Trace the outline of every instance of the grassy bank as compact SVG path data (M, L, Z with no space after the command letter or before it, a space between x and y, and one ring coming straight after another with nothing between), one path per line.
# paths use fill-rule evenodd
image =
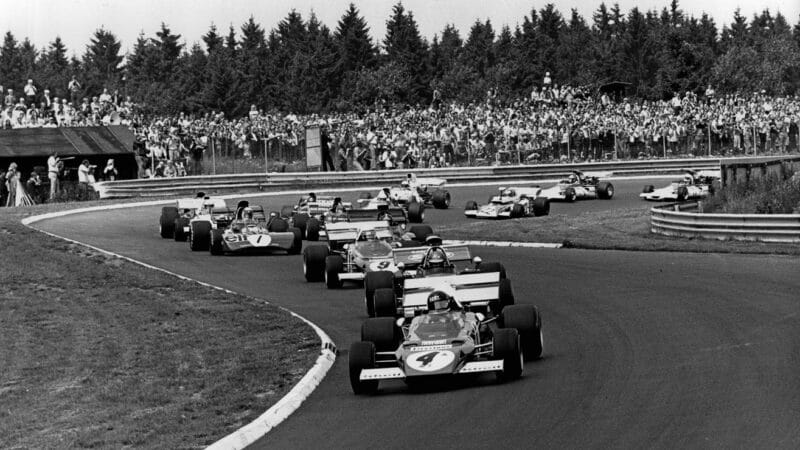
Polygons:
M0 239L5 257L0 260L0 362L0 448L128 447L173 448L196 448L205 446L254 419L284 395L312 365L319 352L319 341L315 333L292 316L259 300L227 294L187 282L38 233L19 224L24 216L77 206L59 204L29 208L3 209L0 215Z
M800 174L795 174L787 167L786 171L786 179L778 176L772 176L754 179L747 183L740 183L728 185L703 202L703 211L707 213L756 214L783 214L800 213Z
M549 216L497 221L476 220L460 226L436 227L437 232L451 239L562 243L568 247L592 249L608 249L642 251L664 251L716 253L766 253L800 255L800 245L770 244L748 242L671 238L650 233L649 209L643 207L614 209L571 216L555 214Z

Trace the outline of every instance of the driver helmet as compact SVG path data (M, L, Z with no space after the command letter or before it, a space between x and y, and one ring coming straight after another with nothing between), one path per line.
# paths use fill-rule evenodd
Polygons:
M405 181L405 180L401 182L401 186L405 188L408 188L410 186L408 181Z
M513 191L510 189L506 189L501 192L501 196L504 197L512 197L513 195Z
M435 312L442 312L448 310L452 300L454 298L442 290L438 290L433 292L428 296L427 303L428 311Z
M308 194L307 201L310 202L316 202L316 194L313 192L312 192Z
M578 181L578 177L574 174L572 174L568 176L568 181L571 183L575 183Z
M690 183L692 182L692 178L691 175L686 175L683 177L683 181L686 183Z
M244 220L253 220L254 216L253 214L253 210L249 207L245 207L243 211L243 215L242 216Z
M430 250L428 257L427 263L429 268L434 267L445 267L447 263L445 254L443 250L439 248L435 248Z

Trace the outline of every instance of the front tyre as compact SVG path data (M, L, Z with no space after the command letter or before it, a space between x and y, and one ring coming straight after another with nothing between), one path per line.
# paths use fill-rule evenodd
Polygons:
M189 239L190 249L193 251L204 251L209 249L212 234L211 223L202 221L190 223L190 234Z
M449 191L438 190L433 192L431 201L433 205L436 209L445 209L449 208L451 201L451 197Z
M223 237L223 230L213 229L212 231L211 229L209 250L211 255L219 256L224 254Z
M532 360L539 359L543 352L543 339L541 321L541 317L536 307L532 305L513 305L505 308L501 314L500 323L503 328L511 328L515 329L519 332L522 345L522 349L526 360Z
M414 223L422 223L424 219L424 204L417 202L413 202L408 205L408 218L409 222Z
M550 209L550 203L548 199L543 197L539 197L533 200L533 210L534 216L538 217L540 216L549 215Z
M611 183L607 182L599 182L596 188L597 195L599 199L605 199L609 200L613 198L614 192L614 187Z
M309 241L319 241L320 235L321 226L321 222L315 218L309 218L306 223L306 239Z
M305 278L309 282L323 281L325 274L325 262L328 255L328 247L323 245L314 245L306 247L303 251L303 270Z
M371 342L356 342L350 345L348 362L350 383L354 394L359 395L370 395L377 392L379 380L360 380L360 375L362 370L375 368L376 364L375 357L375 345Z
M174 237L175 227L175 221L179 216L177 207L171 206L164 206L162 210L159 223L160 227L160 234L162 238L168 239Z
M328 289L336 289L342 287L343 283L339 276L344 270L344 258L340 255L330 255L325 258L325 284Z
M522 374L523 366L523 355L521 349L519 332L515 329L498 329L494 334L492 342L493 344L493 358L503 360L503 370L497 374L498 380L503 382L519 378Z

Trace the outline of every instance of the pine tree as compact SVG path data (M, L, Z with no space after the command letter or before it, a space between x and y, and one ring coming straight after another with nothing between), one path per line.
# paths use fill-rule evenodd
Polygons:
M120 66L124 57L120 55L121 43L112 32L101 29L96 30L90 42L83 57L84 76L86 80L83 84L84 90L92 95L98 95L105 88L112 90L118 86L121 71Z
M342 74L359 70L363 68L372 68L377 62L377 50L373 44L366 21L361 15L352 2L349 7L338 23L337 28L333 35L339 57L339 62L336 68L338 73Z
M480 77L485 77L487 70L493 67L495 62L494 45L495 34L491 23L488 19L485 24L477 20L471 28L469 35L465 43L461 57L463 63L477 72Z
M9 30L4 37L2 48L0 48L0 83L3 83L5 89L13 89L16 95L20 95L23 84L22 65L22 61L17 40Z
M19 48L19 53L21 64L21 71L22 79L26 81L29 79L34 79L34 83L38 85L39 84L37 66L38 51L26 36Z
M210 54L219 49L224 45L224 41L223 37L218 34L216 26L212 23L209 30L202 38L206 46L206 50L208 54Z
M412 87L406 99L412 103L421 101L430 97L429 76L426 65L427 57L427 44L420 35L417 24L411 12L406 12L402 3L394 5L392 15L387 23L387 33L383 42L388 61L394 63L400 70L404 70L412 81Z
M67 87L69 81L71 77L66 47L60 37L56 37L54 41L51 42L46 50L42 52L40 62L40 72L39 76L41 85L43 89L50 89L51 96L64 98L68 96Z

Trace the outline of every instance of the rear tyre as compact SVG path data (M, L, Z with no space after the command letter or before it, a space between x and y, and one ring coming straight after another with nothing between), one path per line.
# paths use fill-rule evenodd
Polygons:
M309 218L308 214L303 213L293 215L293 225L298 228L301 232L301 236L305 236L307 224Z
M445 209L449 208L451 201L451 197L449 191L438 190L433 192L431 201L433 205L436 209Z
M174 230L173 237L176 242L185 242L187 239L187 233L184 232L184 226L187 226L189 222L189 219L185 217L180 217L174 220Z
M394 319L390 317L379 317L377 318L370 318L363 322L361 329L361 340L374 343L377 352L386 351L395 351L400 341L400 330L396 325Z
M497 374L498 380L502 382L519 378L521 376L523 367L523 355L521 349L519 331L513 329L499 329L494 333L493 340L493 353L494 359L503 359L503 370Z
M522 345L522 349L526 360L534 360L541 357L543 350L543 342L541 326L541 317L536 307L532 305L511 305L504 309L502 313L500 322L503 328L514 328L519 332Z
M500 279L502 280L507 278L506 271L503 264L498 262L481 262L478 266L476 271L479 273L498 272L500 273Z
M268 227L268 231L273 232L287 232L289 229L289 225L287 221L279 217L274 217L269 223Z
M597 184L596 190L598 198L603 199L612 199L614 192L614 188L612 184L608 182L601 182Z
M642 191L642 193L650 193L654 192L655 188L653 185L645 185Z
M164 206L162 210L159 223L160 227L160 233L161 237L166 239L174 237L175 225L175 221L179 216L177 207L171 206Z
M223 230L215 229L211 230L210 237L210 243L209 248L211 255L215 255L215 256L224 254L223 239Z
M334 289L341 288L343 284L339 276L344 270L344 260L342 256L338 255L330 255L325 258L325 283L328 289Z
M428 225L412 225L408 231L415 235L415 240L424 243L427 237L433 234L432 228Z
M500 280L499 287L499 308L496 312L497 314L501 313L504 309L509 306L514 305L515 300L511 283L511 280L505 278Z
M325 274L325 262L328 255L328 247L323 245L307 246L303 251L303 270L305 278L309 282L323 281Z
M210 245L212 232L211 223L207 222L199 221L190 224L190 249L193 251L203 251L208 250Z
M379 382L378 380L360 380L360 374L363 369L368 369L375 368L376 364L375 359L375 345L371 342L354 342L350 347L348 360L350 381L354 394L359 395L368 395L373 394L377 391Z
M387 271L379 271L375 272L368 272L365 277L364 281L365 293L365 303L368 317L375 317L374 300L374 294L377 289L385 288L392 289L394 288L394 273Z
M293 226L290 230L294 236L292 246L287 250L288 254L293 255L301 254L300 253L302 249L302 233L299 228Z
M397 311L396 306L396 297L393 289L386 288L375 289L373 300L374 298L374 311L376 317L394 317Z
M321 225L320 221L314 218L309 218L306 224L306 239L309 241L319 241Z
M684 186L679 186L677 192L677 201L681 202L687 200L688 196L688 189Z
M538 217L540 216L549 215L550 209L550 203L548 199L543 197L540 197L533 200L533 208L534 216Z
M424 205L418 202L413 202L408 205L408 218L409 222L414 223L422 223L424 219Z

